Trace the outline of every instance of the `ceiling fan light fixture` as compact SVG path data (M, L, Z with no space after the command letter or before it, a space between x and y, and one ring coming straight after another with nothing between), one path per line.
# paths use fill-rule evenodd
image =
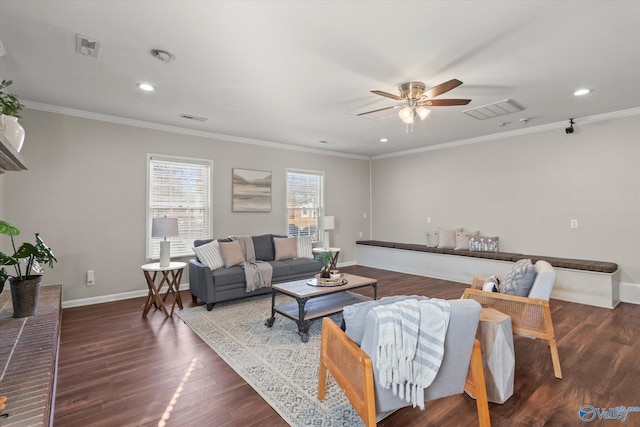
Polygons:
M420 118L422 120L426 119L426 118L430 113L431 111L423 106L421 106L416 109L416 112Z
M400 110L398 114L402 121L406 124L410 124L414 122L414 116L415 112L413 108L409 106L406 106Z

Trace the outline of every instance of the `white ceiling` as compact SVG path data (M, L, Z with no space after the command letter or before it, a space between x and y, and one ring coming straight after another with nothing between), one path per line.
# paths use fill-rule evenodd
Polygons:
M286 1L70 1L0 0L0 39L7 54L0 58L0 78L14 80L12 91L29 104L37 103L217 134L367 156L374 156L541 126L567 127L569 118L586 118L640 107L640 1ZM434 107L426 121L416 123L410 135L396 114L382 114L379 120L354 116L350 111L359 111L371 104L372 109L395 104L368 91L376 89L396 94L399 83L422 80L429 88L455 77L465 83L439 98L471 98L469 106ZM525 109L521 112L480 121L463 114L463 110L511 98ZM101 48L97 60L75 53L76 33L101 41ZM173 63L164 64L148 54L152 48L166 49L177 56ZM158 87L155 93L143 93L135 85L144 80ZM209 118L204 122L187 121L178 116L184 113ZM594 90L585 97L573 97L573 92L583 86Z

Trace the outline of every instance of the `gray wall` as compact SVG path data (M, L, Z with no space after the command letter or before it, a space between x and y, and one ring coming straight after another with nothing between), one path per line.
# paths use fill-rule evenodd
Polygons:
M27 133L22 153L29 171L4 173L0 182L2 186L0 208L4 219L21 229L27 239L32 240L34 232L40 232L60 260L54 269L46 272L46 283L63 283L63 297L65 301L109 295L147 289L140 266L145 263L145 217L146 153L152 153L213 159L213 232L216 237L233 234L286 233L286 168L295 168L325 171L326 213L336 216L336 229L331 232L331 244L342 248L340 262L355 262L355 243L361 231L367 239L370 227L369 220L363 218L363 213L369 213L369 160L290 150L206 138L27 109L20 121ZM234 167L272 171L272 213L231 213L231 171ZM90 288L85 285L87 270L95 270L96 284ZM182 282L189 282L186 272Z
M373 200L372 205L373 238L383 240L417 243L425 242L424 231L439 227L463 227L469 230L478 230L484 235L499 236L501 251L617 262L621 268L621 281L640 284L640 115L578 125L575 134L565 135L563 128L484 142L373 160L372 169ZM578 229L570 228L570 219L578 219ZM432 217L432 223L427 225L427 217Z

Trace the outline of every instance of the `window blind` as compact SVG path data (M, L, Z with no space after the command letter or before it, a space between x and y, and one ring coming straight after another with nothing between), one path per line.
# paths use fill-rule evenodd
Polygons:
M324 176L323 172L287 170L287 208L288 236L312 236L312 241L316 242L320 240L319 219L323 211L323 180Z
M151 225L153 218L165 217L178 219L179 236L167 238L171 243L171 257L193 256L193 240L198 239L206 239L211 237L211 176L212 162L207 160L177 158L151 155L149 159L149 168L147 231L147 257L151 259L159 259L159 238L151 238Z

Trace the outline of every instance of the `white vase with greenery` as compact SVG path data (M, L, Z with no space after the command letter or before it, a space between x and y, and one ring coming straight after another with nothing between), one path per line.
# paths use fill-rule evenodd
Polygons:
M0 133L4 135L7 140L13 145L17 152L21 150L24 142L25 132L22 126L18 123L19 113L23 107L22 105L15 95L11 94L6 91L6 88L12 84L12 81L3 80L0 84Z

